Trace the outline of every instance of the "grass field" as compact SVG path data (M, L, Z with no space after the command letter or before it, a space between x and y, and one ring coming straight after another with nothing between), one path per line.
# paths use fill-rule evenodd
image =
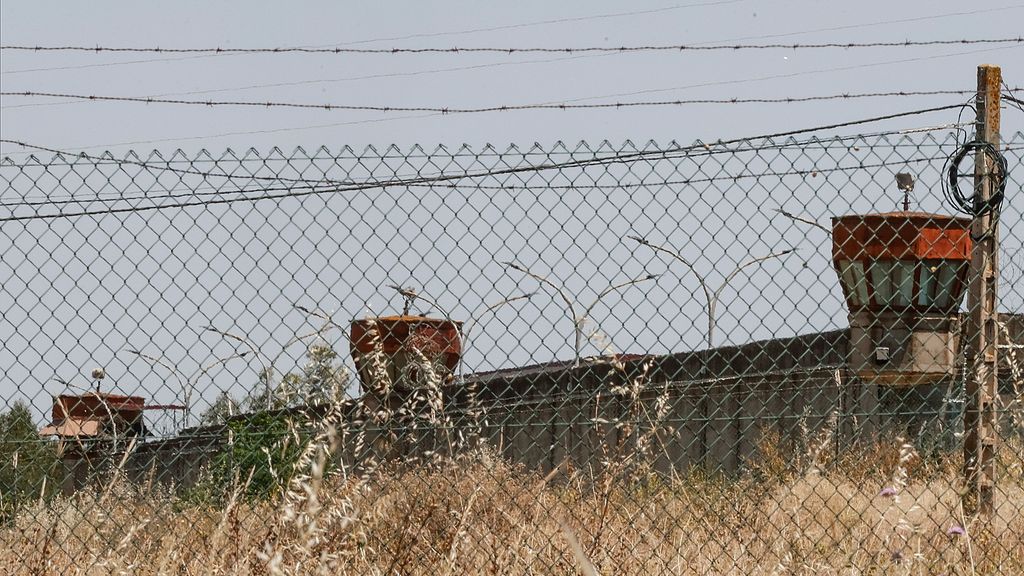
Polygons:
M597 475L564 468L546 477L509 464L486 450L432 464L382 466L372 474L356 477L337 472L324 475L317 460L274 498L252 500L240 496L242 486L218 504L196 502L114 481L99 490L22 509L13 525L3 527L0 572L11 574L686 574L697 573L740 574L1024 574L1024 487L1019 463L1004 470L992 520L964 517L960 503L956 460L924 462L910 447L889 443L835 461L799 467L766 453L764 463L742 479L726 480L694 475L667 479L613 466Z
M281 444L262 445L273 422L260 420L251 438L242 428L229 435L235 455L255 455L258 465L221 469L213 491L178 491L129 483L115 474L93 489L24 506L0 530L0 574L184 574L188 575L311 574L587 574L1024 574L1024 451L1018 431L999 445L995 511L990 517L972 516L961 507L962 463L959 450L929 449L925 455L896 436L835 453L835 420L817 432L805 431L799 447L767 432L741 476L727 478L696 469L669 475L653 473L651 448L658 426L639 427L637 418L618 421L620 444L608 448L600 469L575 469L568 460L546 475L506 461L491 448L467 443L452 456L360 463L359 469L346 468L339 448L372 444L362 432L348 428L339 403L334 402L319 417L280 433ZM424 361L426 415L420 423L433 429L442 424L438 378ZM639 408L643 381L623 385L619 394ZM385 422L399 417L384 407L368 413L365 422ZM374 357L382 388L390 387L381 358Z

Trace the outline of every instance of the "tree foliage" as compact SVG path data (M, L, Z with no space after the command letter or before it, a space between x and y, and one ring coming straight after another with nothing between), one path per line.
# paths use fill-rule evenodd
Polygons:
M329 345L315 344L308 347L306 355L306 362L299 372L290 372L282 376L279 381L275 381L273 368L261 371L257 385L242 404L249 411L275 410L300 406L320 405L338 401L346 388L349 377L348 371L338 360L338 354Z
M292 475L297 461L308 440L301 432L301 425L288 413L262 412L249 414L230 420L226 425L227 444L213 459L205 479L194 492L206 499L220 500L227 496L229 491L240 489L241 494L248 499L265 499L275 496L286 486Z
M7 520L25 503L49 497L59 490L59 460L55 443L40 437L30 410L26 404L17 402L5 413L0 415L0 519Z
M289 482L297 461L309 440L304 432L303 411L290 409L323 405L341 400L348 381L348 371L338 361L338 354L327 345L314 345L307 348L306 362L299 372L286 373L276 384L270 371L262 370L257 388L239 405L228 393L222 393L201 418L204 424L224 424L226 440L225 448L214 457L205 480L194 493L205 498L221 498L235 486L244 486L243 495L252 498L267 498L276 495ZM239 415L239 406L246 410Z

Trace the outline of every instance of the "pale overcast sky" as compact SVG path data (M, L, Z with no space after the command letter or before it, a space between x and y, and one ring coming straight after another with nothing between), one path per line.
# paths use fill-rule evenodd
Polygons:
M184 99L271 100L306 103L449 107L573 101L602 102L693 98L782 97L857 92L973 89L976 64L999 63L1009 84L1024 85L1024 46L970 45L899 48L614 54L602 55L513 54L303 55L164 56L157 54L2 53L2 91L35 91L130 96L174 95ZM503 46L522 47L607 46L658 44L856 42L1017 37L1024 28L1024 2L980 4L943 0L892 2L697 0L682 3L562 2L246 2L176 2L172 5L131 2L4 2L0 3L0 30L4 44L171 47L282 47L289 46L442 47ZM533 111L449 116L403 113L180 107L165 105L83 102L7 97L0 100L2 136L70 150L256 149L353 145L520 144L628 139L687 142L758 134L947 103L958 98L938 96L786 105L724 105L601 111ZM1020 117L1007 114L1005 132L1021 129ZM6 143L0 149L5 154L23 151Z

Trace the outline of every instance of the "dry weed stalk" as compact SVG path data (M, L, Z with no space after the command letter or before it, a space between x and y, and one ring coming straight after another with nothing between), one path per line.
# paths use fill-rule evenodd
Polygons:
M442 387L443 377L435 364L417 347L413 346L409 348L413 356L406 378L413 390L412 395L408 404L410 413L408 417L411 422L411 434L419 434L419 422L423 423L427 433L433 435L440 430L443 435L444 454L439 453L436 445L423 454L426 458L435 460L455 454L451 434L452 422L445 410Z
M1018 343L1013 340L1006 322L998 322L999 328L1006 343L998 347L1007 350L1008 362L1011 373L1011 383L1013 390L1013 398L1004 406L1004 410L1009 414L1010 421L1016 434L1024 436L1024 362L1018 356L1018 350L1024 347L1024 343Z
M638 491L617 483L606 496L602 487L585 482L554 482L485 454L395 472L386 468L358 488L356 480L325 472L331 468L318 455L296 495L273 501L250 501L236 496L217 509L178 506L172 497L135 494L115 484L104 507L98 506L98 494L82 495L24 511L0 536L8 546L0 552L0 573L75 574L347 574L572 573L581 569L583 557L601 574L704 573L765 573L781 566L783 573L970 573L972 556L978 573L1018 573L1024 566L1024 518L1012 514L1024 501L1024 486L1005 487L998 514L1003 523L997 537L971 531L961 537L946 534L951 522L960 523L957 495L948 493L956 471L938 477L920 476L908 451L902 451L902 468L861 478L862 461L838 461L825 476L789 479L772 492L753 491L743 484L720 484L698 479L668 481L661 491ZM898 506L889 499L880 510L877 485L905 483ZM589 541L604 514L603 536L595 548ZM563 526L569 526L584 552L582 556L572 547ZM899 516L905 516L913 531L898 527ZM879 455L893 449L888 443L877 448ZM893 551L900 551L906 557L894 561ZM293 505L292 520L283 519Z
M430 459L417 459L408 454L388 461L388 453L366 448L379 428L395 430L401 418L414 417L413 425L427 428L448 426L442 399L428 369L418 376L427 379L409 411L390 410L390 402L350 407L336 390L323 414L294 424L289 442L305 444L292 471L275 470L288 484L276 500L242 499L248 480L238 479L226 501L215 507L180 502L173 493L134 490L123 478L113 476L104 490L27 507L0 536L9 546L0 552L0 572L112 574L389 574L656 573L910 573L1024 571L1024 518L1014 514L1024 503L1024 484L1004 484L998 511L1000 538L970 527L958 514L959 497L949 489L958 480L956 466L926 469L911 445L901 442L897 452L889 442L829 461L827 451L836 433L835 413L813 437L804 420L805 453L799 470L780 468L759 479L722 480L698 476L658 480L657 487L643 487L654 458L653 447L669 413L668 386L651 386L649 363L632 370L615 354L608 361L617 416L602 420L598 401L592 423L613 428L618 438L608 446L597 482L587 482L579 473L554 481L568 466L557 466L545 478L506 461L484 447L466 454L437 453ZM382 354L371 366L372 390L394 393ZM894 489L890 497L878 494L878 485ZM951 522L963 527L963 536L950 531Z
M654 414L652 418L644 403L652 363L649 359L641 365L637 374L630 376L626 365L614 351L609 338L597 328L587 336L602 352L601 358L607 358L610 371L608 378L610 383L609 390L618 414L611 419L598 418L601 402L601 392L595 395L595 413L591 423L596 426L610 425L616 432L616 439L611 449L605 441L601 443L603 467L598 478L600 498L600 510L587 551L580 548L577 558L583 571L594 570L588 558L592 556L600 545L606 528L614 490L621 481L630 484L649 479L653 466L651 447L654 439L662 428L669 409L668 384L666 380L654 402ZM575 537L567 531L570 542L575 542Z

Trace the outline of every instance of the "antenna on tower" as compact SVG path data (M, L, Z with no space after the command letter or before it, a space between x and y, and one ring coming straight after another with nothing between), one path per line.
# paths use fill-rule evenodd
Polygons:
M389 287L397 291L404 299L403 316L408 316L412 306L415 301L419 296L415 288L409 287L404 287L397 285L389 285Z

